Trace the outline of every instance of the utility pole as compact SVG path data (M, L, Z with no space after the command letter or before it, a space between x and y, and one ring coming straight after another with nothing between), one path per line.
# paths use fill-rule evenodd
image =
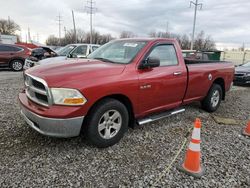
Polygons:
M39 33L37 33L37 42L39 42Z
M67 31L65 25L64 28L64 36L66 36Z
M198 6L201 10L203 5L203 4L198 2L198 0L194 1L196 2L190 1L190 8L193 4L195 6L194 17L193 24L192 39L191 44L191 48L189 49L193 50L194 42L195 29L196 23L197 10Z
M31 39L30 28L28 26L28 43L31 43Z
M10 29L10 16L8 16L8 26Z
M95 13L96 8L94 7L94 3L96 3L92 0L88 0L87 2L87 6L84 7L87 9L87 13L90 14L90 44L94 43L93 42L93 22L92 18L94 13Z
M74 26L74 37L75 43L77 43L77 39L76 30L75 19L74 15L74 11L72 10L73 26Z
M167 21L166 31L168 34L169 30L169 22Z
M62 18L60 14L60 12L58 17L57 15L58 20L57 18L59 29L59 45L61 45L61 26Z

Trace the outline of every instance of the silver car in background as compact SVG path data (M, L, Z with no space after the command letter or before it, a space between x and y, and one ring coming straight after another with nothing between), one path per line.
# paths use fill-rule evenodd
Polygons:
M51 63L58 63L69 58L85 58L91 53L97 49L100 45L94 44L70 44L62 48L55 53L57 53L56 57L52 57L48 58L38 61L38 62L31 58L27 58L25 61L24 68L24 70L26 70L30 68L35 66L40 65Z

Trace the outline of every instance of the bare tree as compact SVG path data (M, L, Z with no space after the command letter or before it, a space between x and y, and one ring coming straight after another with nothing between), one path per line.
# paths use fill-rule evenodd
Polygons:
M215 44L213 40L212 41L211 36L205 36L205 35L204 31L200 31L202 32L198 33L195 39L194 45L194 49L199 50L208 50L215 49Z
M130 31L122 31L120 35L120 38L133 38L137 36L132 32Z
M54 35L50 35L46 41L46 44L50 46L58 46L59 44L59 38L55 37Z
M17 24L12 20L10 20L0 19L0 33L2 34L11 35L15 35L16 31L20 31L20 26Z
M182 49L189 49L191 44L191 40L190 36L186 35L187 34L180 35L172 33L164 32L159 31L159 32L154 31L149 33L149 36L155 38L175 38L179 43ZM215 49L215 44L211 37L212 36L205 36L205 35L204 31L202 31L195 37L194 48L196 50L208 50Z
M168 32L164 32L158 31L160 32L153 31L149 33L149 36L153 38L171 38L171 34Z
M181 36L180 40L180 44L182 49L189 49L190 45L191 45L191 41L188 35L185 34Z
M93 31L92 36L92 40L94 44L101 44L101 45L106 43L113 39L113 37L109 34L100 34L99 32ZM81 29L77 29L77 43L89 43L90 41L90 32L86 33ZM74 32L73 28L72 30L68 30L64 38L61 39L61 45L65 45L75 43ZM59 39L53 35L50 35L46 41L46 44L49 45L55 46L59 45Z

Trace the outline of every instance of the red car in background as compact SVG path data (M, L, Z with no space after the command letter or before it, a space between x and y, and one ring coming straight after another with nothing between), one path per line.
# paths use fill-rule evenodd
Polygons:
M0 44L0 67L8 67L15 71L21 71L23 68L24 63L26 58L30 56L31 54L31 50L23 46L15 45L4 44Z

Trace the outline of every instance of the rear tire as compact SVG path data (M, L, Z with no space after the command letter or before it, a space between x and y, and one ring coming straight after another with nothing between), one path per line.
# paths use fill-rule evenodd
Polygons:
M18 60L12 60L10 63L10 68L14 71L19 71L23 70L24 63L22 62L24 61Z
M203 101L200 103L202 104L202 108L208 112L213 112L217 110L220 105L222 98L222 90L221 86L217 84L213 84L210 89L207 95Z
M108 98L101 101L95 105L88 115L87 118L85 126L84 134L85 134L87 139L91 144L100 148L108 147L118 143L123 136L126 131L127 131L128 127L129 118L128 111L124 104L117 100L109 98Z

